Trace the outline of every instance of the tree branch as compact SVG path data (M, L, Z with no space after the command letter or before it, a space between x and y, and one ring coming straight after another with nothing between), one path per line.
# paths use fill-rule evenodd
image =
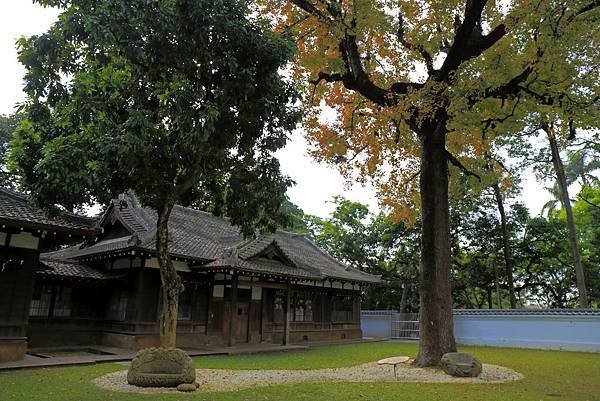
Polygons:
M482 38L481 31L481 15L488 0L466 0L465 6L464 19L458 26L458 19L455 20L456 31L453 43L450 48L446 58L438 74L439 81L447 81L451 73L457 70L461 63L469 59L478 55L477 51L481 49L485 50L499 40L505 33L502 29L497 28L493 30L494 34L487 39L485 43L478 46L473 46L473 39L479 42Z
M397 103L396 95L406 94L411 89L420 89L424 84L405 82L393 83L388 90L377 85L373 82L365 71L363 66L356 35L352 33L356 23L353 19L350 23L349 27L345 21L337 21L341 18L334 18L339 15L339 11L333 4L326 7L330 15L316 7L310 0L290 0L290 2L305 12L313 16L323 23L332 28L334 24L339 23L345 30L344 36L340 41L338 47L345 65L346 72L342 74L340 73L332 73L320 72L317 78L310 82L316 85L322 81L329 82L342 82L346 88L357 92L374 103L381 106L389 106Z
M461 170L464 174L468 176L472 176L478 179L478 181L481 181L481 177L477 174L469 170L453 155L447 150L446 149L446 154L448 161L450 161L453 165Z
M485 89L481 95L475 94L469 97L471 104L474 104L478 99L487 98L497 98L504 99L515 96L520 92L520 88L519 84L526 81L533 72L534 71L533 64L530 63L523 69L524 70L505 84L498 87Z
M349 89L354 90L360 93L368 99L379 105L384 106L393 104L393 99L388 96L389 92L373 83L366 73L363 67L355 35L347 32L340 42L339 49L344 61L347 73L344 76L343 82L345 87Z
M307 13L313 16L322 22L328 25L333 25L333 21L324 13L308 0L290 0L290 2L298 7Z
M579 193L578 198L583 201L587 204L595 208L600 210L600 205L593 203L586 198L580 194Z
M426 49L420 44L414 44L406 40L404 33L404 22L403 18L401 14L399 14L398 19L398 28L396 36L401 44L406 48L411 51L415 51L419 53L425 62L428 73L431 74L434 70L432 57Z
M594 0L589 3L583 6L578 10L572 14L567 18L567 22L569 23L579 16L594 9L598 7L600 7L600 0Z

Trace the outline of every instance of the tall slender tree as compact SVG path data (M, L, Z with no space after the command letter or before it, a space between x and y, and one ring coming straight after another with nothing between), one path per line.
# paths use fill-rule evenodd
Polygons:
M248 235L252 235L256 227L273 230L280 205L290 181L280 173L278 161L272 153L285 144L288 131L294 128L299 115L292 105L296 98L296 91L278 72L292 54L293 44L280 35L271 33L261 21L251 17L246 2L235 0L36 0L40 5L63 7L59 18L46 33L19 40L19 58L26 68L27 120L21 124L13 141L12 156L13 166L23 176L23 183L42 205L71 208L80 204L106 201L123 190L133 189L143 202L157 211L156 247L162 285L163 308L160 319L161 345L175 347L178 299L183 287L169 255L169 217L176 204L204 203L219 215L225 213Z
M538 80L537 68L559 61L555 53L546 51L547 47L587 36L593 26L590 16L598 7L597 0L556 0L492 2L485 0L410 0L401 2L318 0L257 0L262 12L270 12L280 28L295 33L300 50L295 65L295 77L312 83L306 92L308 138L316 145L315 157L337 164L345 174L357 172L360 179L372 178L378 186L383 203L395 209L397 218L410 217L405 206L414 204L420 209L422 220L420 286L421 341L416 361L419 366L436 366L444 353L456 350L453 329L450 275L449 163L469 175L470 159L482 161L494 135L482 135L483 127L501 120L511 121L511 111ZM328 107L339 113L333 120L321 112Z
M506 278L508 287L510 308L515 309L517 305L516 301L514 285L514 276L513 267L509 236L507 224L507 219L505 205L505 198L501 186L501 174L497 174L498 178L493 178L491 186L495 203L500 219L501 227L502 247ZM488 170L493 170L494 166L498 166L505 170L504 163L491 153L487 153L488 162L486 166ZM494 267L495 271L497 300L498 307L502 308L501 296L499 288L499 276L496 264Z
M568 230L568 238L571 250L574 269L575 269L580 306L582 308L588 308L589 305L585 281L585 273L581 259L581 253L577 238L577 232L569 194L567 179L565 173L564 166L562 161L554 127L555 123L544 120L541 124L541 128L546 134L549 144L552 163L556 177L556 181L560 191L560 199L563 207L566 213L566 217Z

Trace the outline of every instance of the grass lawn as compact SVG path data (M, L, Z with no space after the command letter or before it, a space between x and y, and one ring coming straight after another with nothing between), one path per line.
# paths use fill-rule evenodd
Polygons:
M35 401L50 400L64 401L77 400L93 401L98 400L204 400L208 401L231 400L286 400L332 401L365 400L445 400L549 400L600 401L600 354L571 352L473 347L461 347L462 351L471 352L484 362L507 366L525 375L522 381L502 384L436 384L414 383L323 383L271 386L224 393L167 394L145 395L110 392L97 388L90 380L106 373L124 369L125 366L111 363L86 366L16 371L0 373L0 401L19 400ZM249 355L200 357L195 359L196 366L200 368L253 369L308 369L351 366L390 356L404 354L414 356L416 352L416 344L393 342L374 343L320 347L305 351Z

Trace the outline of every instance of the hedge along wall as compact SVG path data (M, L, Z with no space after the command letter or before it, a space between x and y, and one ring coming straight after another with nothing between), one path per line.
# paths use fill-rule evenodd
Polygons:
M463 310L454 310L454 329L457 342L461 344L524 348L557 349L600 352L600 310L577 310L559 309L537 310L491 310L487 309L477 310ZM361 318L361 328L365 337L391 337L391 315L395 312L387 311L366 311Z

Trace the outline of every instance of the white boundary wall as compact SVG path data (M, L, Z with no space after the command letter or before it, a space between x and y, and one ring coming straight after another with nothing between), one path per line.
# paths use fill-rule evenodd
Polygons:
M463 344L482 345L506 347L550 349L561 349L577 351L589 351L600 352L600 310L550 310L454 310L454 329L457 342Z
M454 310L454 329L457 342L461 344L507 347L549 349L557 349L600 352L600 310L569 310L565 309L537 310ZM363 336L368 337L390 337L391 329L391 311L364 311L361 317Z

